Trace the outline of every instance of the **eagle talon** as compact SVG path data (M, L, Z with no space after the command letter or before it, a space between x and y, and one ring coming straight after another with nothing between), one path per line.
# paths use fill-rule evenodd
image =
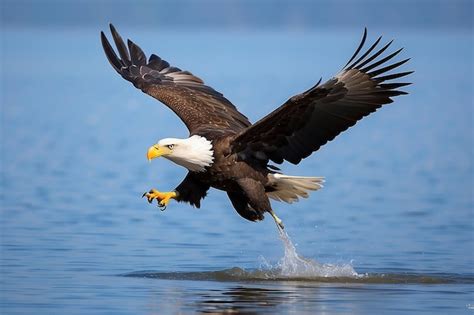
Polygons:
M151 189L149 192L145 192L141 198L146 197L148 202L151 204L155 198L157 201L158 206L162 212L165 210L168 204L171 199L176 199L177 193L175 192L159 192L159 191L155 189Z

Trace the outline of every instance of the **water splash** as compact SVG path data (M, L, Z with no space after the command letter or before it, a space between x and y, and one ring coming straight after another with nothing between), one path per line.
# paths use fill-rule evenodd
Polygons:
M287 233L283 230L279 228L279 236L284 246L285 255L275 266L269 263L262 257L261 265L259 269L246 270L238 267L214 271L174 272L140 271L123 274L120 276L176 280L210 281L296 281L322 283L348 283L393 284L399 283L428 284L463 283L474 284L474 275L447 274L421 274L405 272L403 274L391 273L374 273L358 274L353 268L351 264L344 264L340 265L330 264L323 264L316 261L302 257L296 251L296 249Z
M295 247L286 231L282 229L277 225L280 239L282 241L284 248L284 257L274 266L264 261L265 269L270 269L272 275L274 276L288 278L310 278L333 277L361 277L364 276L357 273L350 264L334 265L336 264L326 264L320 263L314 260L305 258L297 254Z

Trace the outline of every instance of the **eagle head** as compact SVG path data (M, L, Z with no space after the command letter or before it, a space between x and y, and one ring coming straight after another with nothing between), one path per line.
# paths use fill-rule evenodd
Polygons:
M155 158L159 157L163 157L173 162L186 168L190 171L199 172L205 171L205 168L211 166L214 160L212 143L204 137L196 135L194 135L186 139L168 138L162 139L148 149L147 158L150 161Z

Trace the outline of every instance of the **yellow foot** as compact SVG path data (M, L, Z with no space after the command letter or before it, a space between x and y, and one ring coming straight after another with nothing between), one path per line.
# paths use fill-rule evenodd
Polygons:
M145 192L142 196L143 197L147 197L148 203L152 203L154 199L156 199L159 207L160 207L163 212L166 208L166 207L171 199L176 199L178 193L174 192L159 192L159 191L155 189L151 189L149 192Z
M269 211L269 212L272 216L275 222L279 228L284 229L284 226L281 219L272 211Z

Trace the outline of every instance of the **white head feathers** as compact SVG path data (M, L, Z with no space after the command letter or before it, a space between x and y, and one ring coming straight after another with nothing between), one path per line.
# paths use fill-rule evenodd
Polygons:
M167 138L163 139L158 142L158 146L165 146L171 149L171 153L163 156L163 157L168 159L179 165L184 167L191 171L198 172L204 171L206 167L212 165L214 159L212 145L210 141L203 137L196 135L194 135L189 138L185 139Z

